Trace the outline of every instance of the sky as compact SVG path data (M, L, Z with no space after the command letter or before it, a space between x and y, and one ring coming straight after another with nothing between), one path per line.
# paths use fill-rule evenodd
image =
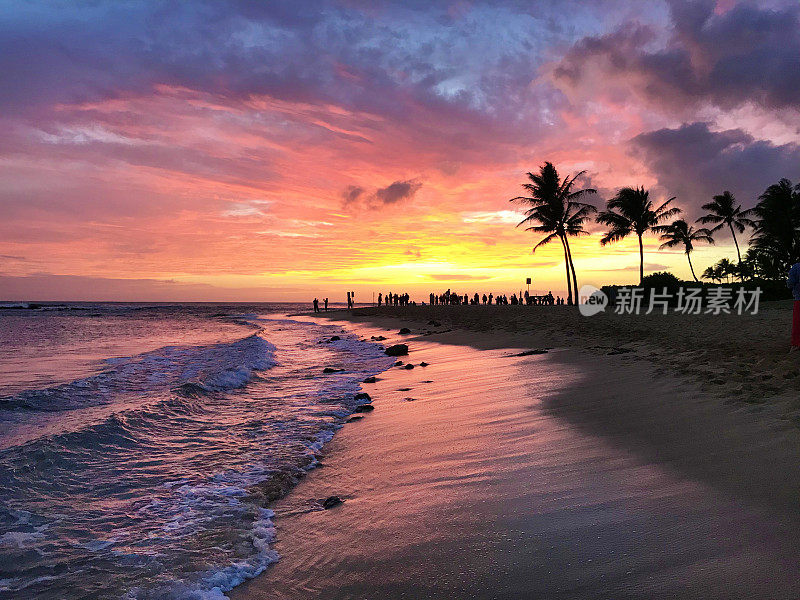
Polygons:
M748 208L762 191L782 177L800 180L800 3L793 1L680 0L639 2L609 0L400 2L349 0L325 2L218 0L202 2L32 0L0 3L0 300L284 301L326 297L342 302L347 289L366 302L379 293L408 291L420 301L431 291L512 293L532 276L534 291L565 293L563 257L559 243L531 252L538 238L516 226L522 207L507 200L521 193L526 174L549 159L565 175L586 170L579 183L599 190L593 201L600 207L619 187L643 185L657 201L673 196L691 221L711 196L728 189ZM636 240L600 248L601 227L590 225L591 234L572 243L579 283L634 283L639 280ZM659 251L657 238L646 239L645 269L691 276L682 251ZM720 235L714 248L698 248L692 257L698 272L722 257L736 258L731 238Z

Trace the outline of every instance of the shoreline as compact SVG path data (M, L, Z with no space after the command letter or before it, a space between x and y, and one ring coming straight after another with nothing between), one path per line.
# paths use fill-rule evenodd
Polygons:
M587 406L551 406L563 417L570 417L575 424L601 435L618 437L652 455L663 453L667 442L673 446L670 456L693 472L705 471L709 479L715 473L704 465L712 456L698 454L682 461L679 445L686 443L685 430L691 425L700 446L706 441L705 431L713 431L719 440L735 430L734 437L726 438L727 451L745 458L749 450L769 441L800 461L800 397L791 389L800 375L800 358L785 351L777 324L791 321L791 303L769 302L767 311L755 316L728 316L728 326L718 329L718 337L731 333L730 322L739 318L738 344L744 336L748 343L732 349L730 353L716 357L708 352L703 358L712 365L701 365L693 351L664 360L673 347L670 338L636 337L653 326L661 334L667 331L682 332L674 318L654 316L641 323L638 329L619 327L626 317L602 315L605 321L580 316L570 307L545 307L532 329L518 320L532 316L525 309L491 314L493 308L505 311L510 307L490 307L471 319L469 313L447 310L467 307L414 307L414 313L390 307L388 315L375 314L375 308L358 309L344 321L388 329L414 326L409 339L429 339L484 350L506 348L541 349L555 346L570 351L568 365L577 365L586 373L606 374L615 368L649 373L633 385L622 385L618 378L608 376L605 383L625 410L621 411L612 403ZM747 360L752 346L762 343L767 349L747 371L737 370L734 387L720 380L719 368ZM652 390L654 382L674 391L676 401L660 405L646 398L644 402L632 404L625 395L642 395L643 391ZM774 475L773 480L790 479L795 483L781 495L785 506L800 507L800 475L795 477L793 468ZM776 463L750 465L755 477L773 469ZM764 488L740 479L740 493L753 493L752 487ZM687 327L714 321L710 317L699 315ZM719 346L719 340L706 335L701 343ZM771 382L777 379L783 383L783 393L777 393ZM774 485L762 498L774 502ZM565 352L550 354L556 361L565 359ZM556 332L555 328L566 324L575 328ZM749 436L740 439L742 421ZM582 418L581 413L591 410L593 418ZM659 425L672 423L674 429L663 430ZM788 364L794 377L784 378ZM762 336L753 335L754 326L763 332ZM578 329L593 324L593 329ZM671 432L675 439L665 438ZM434 320L440 327L429 325ZM658 434L658 443L651 433Z
M753 598L789 598L800 590L788 574L800 564L800 553L792 547L798 532L798 432L776 405L726 404L701 389L690 375L658 373L651 360L589 348L580 350L558 343L545 344L545 327L537 333L459 329L441 321L443 333L426 335L427 321L402 314L374 315L374 309L361 309L354 314L331 313L321 315L364 337L385 334L388 344L407 339L414 364L426 359L431 367L387 370L375 385L361 386L372 395L377 410L340 430L324 450L323 466L309 473L288 496L274 504L281 560L260 576L230 592L231 598L372 597L389 594L434 598L469 593L477 597L514 597L531 592L551 597L682 597L736 597L739 590ZM627 549L626 560L636 567L622 571L595 547L579 569L580 543L586 543L598 524L621 512L634 514L638 537L614 528L600 532L606 548ZM572 502L548 511L541 508L556 503L548 486L525 489L532 481L552 479L554 489L568 478ZM339 494L346 503L329 511L305 512L308 498ZM541 456L556 453L555 444L537 442L540 436L563 437L571 441L551 464ZM470 565L470 587L462 589L452 572L453 563ZM476 557L501 562L505 579L498 581ZM404 529L413 520L432 520L422 536ZM514 351L556 345L549 353L520 357ZM561 537L548 528L551 521L566 524L573 537ZM553 544L542 549L525 536L545 537ZM397 336L398 328L414 323L414 335ZM533 584L525 572L537 572L541 581ZM575 520L569 515L576 510L591 516ZM409 566L407 562L427 558L430 564ZM506 516L514 514L515 528L507 529ZM474 531L453 527L463 519ZM417 575L386 575L409 569ZM410 394L428 396L406 401ZM582 474L573 482L571 469ZM645 549L632 548L642 539ZM743 563L742 546L749 558Z

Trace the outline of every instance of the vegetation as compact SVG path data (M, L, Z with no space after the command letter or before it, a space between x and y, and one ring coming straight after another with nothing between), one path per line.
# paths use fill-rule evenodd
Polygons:
M598 214L596 221L608 228L600 241L602 246L617 242L633 234L638 237L640 266L640 285L653 283L650 278L672 276L662 272L645 279L643 236L648 232L660 235L661 249L683 247L695 282L699 282L692 262L691 253L698 242L714 244L714 234L724 229L730 231L737 253L737 264L725 257L703 271L701 277L713 283L739 281L750 286L757 285L769 288L773 297L785 297L785 286L781 287L790 267L800 261L800 183L794 185L789 179L781 179L778 183L771 185L760 195L755 208L744 210L730 191L713 196L712 201L701 206L706 213L696 221L702 224L713 224L711 228L695 228L682 219L664 223L670 218L681 213L681 209L672 205L674 197L656 206L650 199L649 191L642 187L623 187L607 202L606 209ZM569 305L578 300L578 285L569 238L587 234L586 225L597 208L580 200L586 195L596 193L593 189L575 189L575 181L583 172L562 180L552 163L544 162L538 174L526 173L530 182L522 185L531 195L512 198L530 206L518 226L527 225L526 230L546 234L534 247L533 251L557 238L561 242L564 253ZM749 247L743 256L737 235L743 235L749 227L752 231Z
M660 249L677 247L683 244L692 275L695 281L699 281L695 273L691 260L691 253L695 242L705 242L711 244L715 243L710 230L705 228L695 229L687 224L684 219L679 219L668 225L653 228L658 232L662 233L661 238L662 243Z
M800 184L794 185L788 179L782 179L776 184L769 186L759 198L759 202L752 211L756 217L753 236L751 242L752 257L766 278L783 278L791 265L800 261Z
M584 226L592 213L596 212L596 207L580 201L583 196L595 193L594 189L574 189L576 179L583 175L583 171L562 180L553 164L547 161L540 169L539 174L527 173L530 182L522 185L529 192L531 196L517 196L510 201L522 202L530 205L525 217L517 226L528 225L526 230L547 234L533 248L533 252L557 238L561 241L564 252L569 304L577 303L578 295L578 286L569 241L570 237L588 234Z
M738 277L742 279L740 268L736 265L726 258L724 258L719 260L716 264L708 268L703 272L702 277L713 282L721 283L724 278L726 283L730 283L731 279Z
M725 191L721 194L714 196L712 202L702 205L702 209L709 211L705 216L699 218L698 222L705 224L712 223L717 225L709 230L712 234L727 225L730 230L737 252L738 262L742 264L742 258L736 235L737 230L742 235L747 227L755 227L754 223L749 217L753 210L742 210L741 205L737 204L734 196L729 191Z
M680 213L680 208L668 207L675 198L670 198L655 209L649 197L649 192L643 188L634 188L626 187L619 190L616 196L607 202L607 209L599 214L597 221L609 227L609 231L601 238L601 246L620 241L633 232L637 235L639 244L640 264L640 283L644 277L644 266L643 235L649 231L653 231L665 220Z

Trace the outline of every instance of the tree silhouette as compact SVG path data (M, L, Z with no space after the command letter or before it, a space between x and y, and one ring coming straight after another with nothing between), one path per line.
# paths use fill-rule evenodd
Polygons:
M718 266L708 266L704 271L701 276L703 279L707 279L713 282L720 282L724 276L721 270Z
M741 266L742 258L735 232L744 233L746 227L754 227L755 223L748 217L753 213L752 209L742 211L741 205L737 204L734 196L729 191L725 191L721 194L713 196L713 201L702 206L703 210L710 211L704 216L700 217L697 221L703 224L711 223L716 224L709 232L713 233L728 225L736 247L738 260Z
M602 246L620 241L633 232L637 235L639 244L640 264L640 284L644 276L644 270L643 235L654 228L667 219L680 213L680 208L668 208L670 203L676 198L670 198L655 209L649 198L649 192L642 187L637 188L623 187L607 204L607 210L601 212L596 221L609 227L609 231L601 239Z
M691 253L694 248L694 243L699 242L714 243L711 231L705 228L695 229L682 219L679 219L668 225L653 227L653 231L661 234L660 240L663 242L659 249L672 248L683 245L685 251L692 275L695 281L699 281L694 271L691 259Z
M751 249L768 277L773 278L783 277L792 264L800 261L800 184L794 186L789 179L781 179L778 183L769 186L759 198L759 202L751 212L756 216L753 235L751 239Z
M522 202L531 206L518 226L529 225L525 230L548 234L533 247L533 252L557 238L561 241L565 259L565 265L568 290L568 304L573 304L573 289L575 304L578 299L577 279L568 238L587 234L584 225L596 208L590 204L578 201L584 195L596 193L592 188L573 190L576 179L585 173L585 170L562 180L553 164L548 161L541 166L538 174L528 172L527 176L530 182L523 184L523 188L529 192L530 196L519 196L511 199L512 202Z
M716 263L716 267L720 275L720 280L723 276L726 279L726 283L730 283L730 278L736 276L738 272L736 265L726 258L722 258Z

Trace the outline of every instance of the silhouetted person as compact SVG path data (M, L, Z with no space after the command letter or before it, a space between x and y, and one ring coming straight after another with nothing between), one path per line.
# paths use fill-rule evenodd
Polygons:
M319 309L319 300L316 298L314 298L313 301L313 307L314 313L316 313L320 312Z
M327 296L324 300L324 309L327 313L328 309L328 300Z
M794 300L793 307L793 320L791 342L791 351L797 351L800 347L800 263L796 263L790 269L787 282L787 287L792 290Z
M382 293L379 293L378 296L378 307L380 307L382 303Z

